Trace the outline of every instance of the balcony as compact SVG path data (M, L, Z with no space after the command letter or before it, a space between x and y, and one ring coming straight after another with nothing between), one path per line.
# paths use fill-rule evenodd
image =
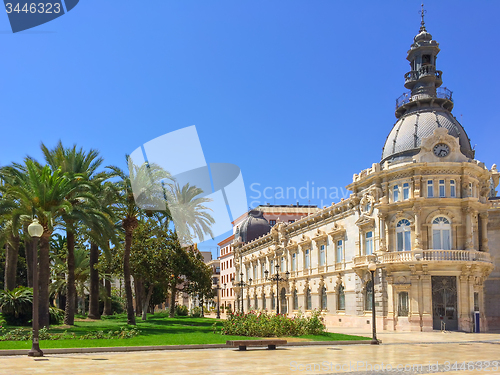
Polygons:
M453 92L445 87L440 87L436 89L436 98L445 99L450 100L448 101L453 102L452 96ZM412 96L411 91L404 92L401 96L396 99L396 110L400 107L412 101Z
M435 66L433 65L424 65L417 70L408 72L404 75L405 80L405 84L409 82L415 81L425 77L430 77L435 76L436 80L441 81L442 79L442 71L436 70Z
M493 264L490 253L476 251L460 250L427 250L417 251L402 251L385 253L379 256L369 255L354 257L354 267L366 267L371 261L375 261L379 264L398 264L424 262L483 262ZM420 257L421 255L421 260L417 260L416 255Z

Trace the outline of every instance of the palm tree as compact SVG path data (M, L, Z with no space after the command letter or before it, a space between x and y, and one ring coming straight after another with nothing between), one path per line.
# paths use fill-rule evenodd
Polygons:
M18 205L12 212L12 222L14 227L18 227L36 216L44 229L40 242L39 259L40 323L41 327L49 325L49 293L50 265L49 252L50 246L49 242L55 227L59 223L62 216L71 214L73 206L65 197L71 197L75 200L84 200L89 198L85 191L88 191L88 186L81 175L74 175L70 177L59 169L52 169L48 166L43 166L32 159L26 158L24 165L15 163L10 166L1 168L0 177L8 183L6 193L17 201Z
M121 169L115 166L108 166L114 176L118 177L119 180L116 185L120 193L119 199L116 206L120 217L122 226L125 232L125 241L123 263L123 270L125 289L127 304L127 322L132 325L136 325L133 303L133 299L131 283L130 258L130 252L132 241L133 232L138 227L138 216L142 214L142 210L136 204L136 200L140 202L142 207L147 207L147 204L151 203L151 209L158 202L158 198L159 191L158 186L162 186L161 181L167 179L171 179L170 174L155 164L149 164L145 163L139 166L133 164L132 159L126 154L126 160L129 167L129 171L130 175L126 175ZM141 187L141 191L135 199L132 185ZM161 190L164 197L163 188ZM153 203L150 202L153 197Z
M50 150L42 143L41 148L47 163L54 170L59 169L64 173L66 173L73 182L79 178L87 182L87 185L82 185L86 194L86 199L81 200L82 191L74 191L73 195L69 195L65 197L72 207L71 211L63 214L62 217L66 231L67 245L67 264L68 262L66 305L64 323L68 325L74 325L76 289L75 286L75 275L74 271L75 263L74 253L75 243L75 223L80 222L88 226L98 226L104 224L106 228L107 219L101 209L98 205L97 200L93 194L95 187L92 180L96 178L96 172L98 167L102 164L103 160L99 155L98 151L92 149L86 153L81 147L78 151L75 144L72 148L65 148L60 140L55 148Z
M180 243L184 246L193 244L193 238L198 238L200 242L204 240L204 236L207 234L214 237L210 226L216 222L207 210L211 210L203 204L212 201L208 198L198 197L203 193L202 189L187 183L181 189L176 182L167 194L168 206L170 210L171 214Z

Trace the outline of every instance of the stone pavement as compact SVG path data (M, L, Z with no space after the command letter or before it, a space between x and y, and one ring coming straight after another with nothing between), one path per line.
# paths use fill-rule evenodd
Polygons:
M275 352L264 349L250 349L245 352L240 352L234 349L217 349L84 354L48 355L38 360L24 356L12 356L0 357L0 374L16 375L53 374L195 374L327 374L348 373L352 375L379 374L391 373L391 371L381 372L381 368L387 370L389 364L398 373L407 375L435 373L456 374L500 374L500 334L469 334L458 332L442 333L438 332L381 333L377 336L383 341L383 345L313 346L278 348ZM334 328L330 331L355 334L370 335L368 331L351 328ZM498 361L497 367L493 361Z

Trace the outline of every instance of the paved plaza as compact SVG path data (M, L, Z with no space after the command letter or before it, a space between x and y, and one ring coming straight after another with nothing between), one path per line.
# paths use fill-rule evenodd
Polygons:
M176 350L121 353L71 354L48 355L43 358L35 359L24 356L12 356L0 357L0 374L18 375L29 374L196 374L325 374L347 373L355 375L389 373L416 374L441 373L452 374L479 374L483 373L500 374L500 367L495 367L493 361L498 361L500 366L500 334L469 334L458 332L441 333L437 332L424 333L416 332L406 333L380 333L379 337L384 343L378 346L363 345L286 347L271 351L264 349L252 349L242 352L232 349ZM334 330L338 332L368 335L366 330L344 328ZM456 361L457 370L449 372ZM382 372L380 369L388 370L389 366L395 370Z

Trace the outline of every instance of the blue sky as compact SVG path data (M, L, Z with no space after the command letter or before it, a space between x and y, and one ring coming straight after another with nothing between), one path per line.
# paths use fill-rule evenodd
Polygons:
M352 181L352 175L380 160L382 146L395 121L394 113L395 99L404 92L403 77L410 68L405 56L419 27L419 1L254 0L208 1L182 0L120 1L84 0L68 14L42 26L16 34L11 33L6 13L0 19L0 43L2 50L0 85L1 138L0 143L0 165L21 160L27 154L40 158L40 141L51 147L60 139L66 144L98 149L107 162L125 168L124 156L151 139L187 126L196 125L207 161L232 163L241 167L249 200L281 204L297 203L295 197L284 199L254 198L266 187L312 187L341 188ZM443 85L452 90L455 103L454 114L464 126L476 150L476 157L488 166L500 162L498 147L498 115L495 111L500 103L498 66L499 54L498 1L441 0L426 3L426 28L441 45L437 68L443 71ZM313 199L310 192L307 199L298 199L301 204L331 204L331 199Z

